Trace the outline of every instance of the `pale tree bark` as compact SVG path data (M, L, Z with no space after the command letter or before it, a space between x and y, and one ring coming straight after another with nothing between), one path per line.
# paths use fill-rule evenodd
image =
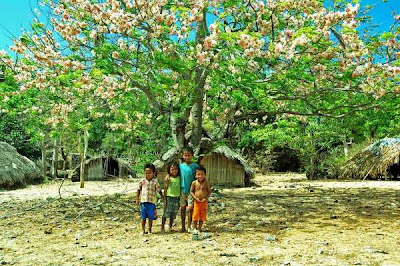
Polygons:
M207 68L197 67L195 77L195 86L194 97L195 101L192 110L192 120L193 126L191 138L191 144L194 149L194 155L197 156L200 151L200 147L203 130L203 118L204 96L204 88L205 84L208 74ZM206 19L206 11L204 8L203 13L203 19L198 25L196 37L196 43L202 43L207 35L209 35Z
M57 171L58 161L59 153L58 151L60 139L57 136L54 140L53 148L53 152L51 168L51 175L53 178L57 178L58 174Z
M42 156L41 160L42 170L43 179L44 178L46 177L47 169L46 160L47 156L46 147L46 143L48 136L47 132L46 132L43 138L41 148Z
M85 169L85 165L86 155L88 147L88 141L89 137L88 130L85 130L84 133L84 148L82 153L81 146L81 138L79 138L79 147L81 159L80 174L80 188L84 188L84 181Z
M193 127L191 139L191 143L193 147L195 152L196 157L199 153L200 149L200 145L203 131L203 118L204 96L204 87L205 83L208 73L205 69L202 72L199 68L198 75L197 86L195 92L195 101L192 110L192 119Z

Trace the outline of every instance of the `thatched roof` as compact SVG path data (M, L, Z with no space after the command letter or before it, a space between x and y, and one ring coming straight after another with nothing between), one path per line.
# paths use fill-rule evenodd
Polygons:
M241 155L240 155L227 146L219 146L210 153L225 155L224 156L231 160L235 160L236 161L243 167L245 171L247 176L252 177L254 176L254 171Z
M223 155L227 157L228 159L237 161L240 165L242 165L245 170L247 176L251 177L255 175L253 170L245 160L244 158L227 146L220 146L215 149L213 149L210 153L222 154ZM160 169L167 165L171 162L180 158L181 154L174 148L173 148L169 150L162 156L161 160L157 160L153 163L157 169ZM204 154L203 157L205 156Z
M21 185L25 185L33 182L40 179L41 175L39 168L32 161L25 157L19 154L15 148L8 144L4 142L0 142L0 187L8 188Z
M348 178L355 178L364 179L368 177L373 178L377 178L381 176L387 176L387 171L389 167L395 164L399 164L400 148L400 138L384 138L372 144L353 156L352 158L348 160L342 168L343 172L342 171L341 177Z

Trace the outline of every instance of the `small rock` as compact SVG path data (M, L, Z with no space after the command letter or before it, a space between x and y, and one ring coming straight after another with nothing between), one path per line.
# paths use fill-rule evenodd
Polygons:
M319 254L323 254L324 253L323 249L319 249L317 253Z
M267 235L264 239L264 241L277 241L277 237L274 235Z
M92 234L92 236L94 236L100 233L98 231L94 231Z
M51 228L47 228L44 230L44 234L52 234L52 228L50 227Z
M358 261L357 261L352 264L354 265L362 265L362 263Z
M73 231L71 230L73 229L69 228L64 232L67 234L71 233Z
M365 252L370 253L372 253L373 252L372 247L368 246L365 247Z
M88 244L86 243L84 243L79 246L83 247L88 247Z
M127 245L126 244L125 249L129 249L133 246L130 245Z
M260 258L256 256L254 257L250 257L249 260L251 262L256 262L260 260Z
M112 221L118 221L119 219L119 217L116 217L112 218Z
M143 240L144 243L148 242L148 239L146 238L144 239Z
M202 233L203 240L204 239L206 239L211 238L211 234L207 233Z

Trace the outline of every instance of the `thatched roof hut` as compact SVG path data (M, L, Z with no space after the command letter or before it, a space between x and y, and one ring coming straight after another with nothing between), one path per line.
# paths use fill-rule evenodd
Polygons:
M227 146L221 146L200 157L199 161L207 170L207 178L212 186L244 186L249 184L250 180L254 175L252 168L248 164L242 157ZM160 181L168 174L167 167L170 162L179 160L181 155L173 148L163 155L161 159L153 162L157 169L157 176Z
M215 149L201 159L201 164L204 165L207 170L207 177L212 186L218 185L221 186L244 186L249 184L251 179L254 175L254 171L244 159L244 158L227 146L220 146Z
M9 188L17 186L24 185L34 182L41 179L41 174L39 168L32 161L25 157L19 154L15 148L8 144L4 142L0 142L0 188Z
M384 138L372 144L361 151L348 160L341 169L343 171L341 175L342 178L346 178L367 179L365 178L375 179L383 177L398 177L400 173L400 166L399 162L400 150L400 138Z
M122 178L130 176L135 176L135 172L131 169L129 163L120 158L116 158L111 156L102 156L91 157L85 161L85 177L84 177L86 181L101 181L110 179L118 177ZM71 177L72 181L78 181L80 174L80 164L73 170Z

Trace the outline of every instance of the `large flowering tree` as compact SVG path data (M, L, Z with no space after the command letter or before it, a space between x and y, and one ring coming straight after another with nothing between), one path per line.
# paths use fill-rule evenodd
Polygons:
M399 53L398 31L395 26L391 32L373 38L361 37L357 30L360 24L359 5L350 3L330 10L324 7L323 1L313 0L222 1L113 0L101 1L79 0L57 1L45 0L45 4L51 11L47 23L35 22L31 31L14 41L13 51L19 54L21 59L16 61L3 56L3 62L14 69L21 93L34 89L42 90L46 104L50 104L50 115L46 122L55 125L67 125L76 120L76 110L82 110L82 117L96 119L111 115L117 119L107 125L113 130L122 130L128 134L139 131L143 127L151 127L155 119L169 118L171 135L175 147L179 150L185 145L185 133L192 129L190 144L199 151L204 128L208 130L214 140L229 137L235 125L243 121L256 122L274 115L305 116L313 115L339 117L356 111L379 107L381 102L397 96L400 91L398 59Z

